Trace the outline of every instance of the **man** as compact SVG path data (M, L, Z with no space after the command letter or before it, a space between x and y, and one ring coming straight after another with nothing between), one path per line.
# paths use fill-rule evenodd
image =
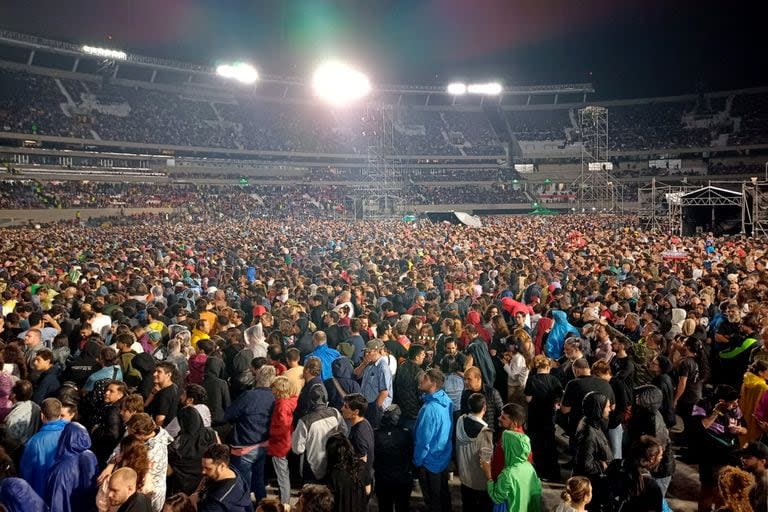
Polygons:
M598 360L592 365L591 372L594 376L608 382L612 389L616 400L613 405L609 419L607 435L613 452L614 459L619 459L623 458L623 447L624 417L628 407L632 405L632 388L627 385L625 381L617 376L613 376L609 364L603 360Z
M18 338L26 340L26 334L31 330L35 330L39 331L41 340L45 347L51 348L53 339L61 332L61 328L57 321L48 314L34 312L29 315L29 330L18 333ZM44 327L47 323L52 327Z
M44 496L50 470L54 463L59 441L63 430L68 422L61 419L61 411L62 405L60 401L54 398L49 398L42 401L41 408L41 418L43 425L39 432L32 436L25 447L21 462L21 475L40 496Z
M742 467L749 472L755 477L756 485L750 492L750 499L754 512L763 512L768 510L768 471L766 471L766 465L768 465L768 446L761 442L750 442L746 447L738 452L741 462Z
M421 367L426 356L426 348L422 345L416 344L412 344L408 351L408 359L399 367L394 379L393 387L394 391L393 403L399 405L401 412L400 425L412 430L422 404L420 387L421 379L424 373Z
M177 415L179 404L179 391L173 379L176 368L174 364L166 361L157 363L153 374L154 382L154 386L147 399L145 406L145 411L152 416L158 427L162 427L170 423Z
M334 360L342 356L338 351L328 346L326 334L322 331L316 331L313 335L313 342L314 350L310 353L308 357L314 357L319 359L322 363L321 370L321 379L324 381L333 377L331 365Z
M93 390L95 383L103 379L122 381L123 379L122 369L118 363L118 356L116 352L109 347L103 347L100 349L98 361L101 365L100 369L90 375L87 379L83 388L84 392L89 392Z
M445 353L443 357L448 356L453 356L456 360L457 364L462 370L461 374L467 367L467 358L463 353L459 351L458 343L454 337L448 337L445 341L444 347ZM442 363L442 360L439 362Z
M364 415L367 409L367 402L364 396L356 392L345 396L342 403L341 412L343 417L350 427L350 431L348 437L350 442L358 455L365 463L370 478L373 479L374 443L374 432L369 422L365 419Z
M361 392L368 402L368 409L365 415L374 429L378 428L382 411L392 403L393 388L392 377L384 344L381 340L375 339L368 342L362 364L355 368L354 372L361 380Z
M591 375L590 367L586 359L581 358L573 362L573 370L576 377L565 386L560 412L567 417L567 432L572 440L579 422L583 418L582 404L584 397L589 393L594 391L607 396L612 405L616 403L615 395L608 381Z
M133 367L132 362L137 353L133 348L135 338L130 333L124 332L117 335L115 345L118 355L118 365L119 365L126 384L130 386L138 386L142 379L141 373L137 369Z
M350 335L346 341L354 347L354 352L350 358L354 366L357 366L360 362L363 356L365 349L365 342L361 333L362 325L362 321L359 317L351 320L350 325Z
M109 479L108 490L108 498L109 502L112 507L118 507L117 512L153 512L150 500L143 494L137 491L137 483L138 477L136 471L129 467L123 467L114 471Z
M461 396L461 414L468 414L471 412L469 407L468 400L473 393L481 393L486 399L486 409L483 419L491 430L496 430L497 422L504 404L498 391L493 386L489 386L484 383L480 369L474 366L469 368L465 371L464 378L465 388Z
M457 464L461 485L462 511L467 512L487 512L493 509L493 505L487 493L487 482L479 463L482 458L490 463L493 447L493 431L483 419L486 408L486 397L480 393L473 393L468 400L469 412L459 417L456 427L456 452Z
M42 341L42 335L39 329L30 329L26 331L24 338L25 352L25 357L27 365L31 367L35 356L38 352L46 348Z
M414 430L414 452L413 461L417 471L420 485L428 510L434 512L451 510L451 498L448 483L448 467L451 459L452 447L451 439L452 423L452 403L442 388L445 377L439 369L429 369L422 377L421 390L425 393L424 404L419 413Z
M324 317L325 326L322 330L326 333L329 347L335 349L338 344L347 340L350 334L349 329L338 324L340 318L338 311L329 311Z
M467 360L466 365L477 367L481 372L484 386L492 387L495 381L496 373L494 364L488 348L488 345L481 336L475 335L471 342L466 348ZM471 332L470 328L467 332Z
M236 511L249 512L253 509L250 498L248 487L243 479L230 464L230 448L223 444L214 444L205 451L202 457L202 474L204 478L199 495L197 506L197 512L219 512Z
M33 390L32 384L27 380L19 380L12 388L9 399L14 404L4 421L11 436L23 445L37 432L40 423L41 413L40 407L32 400Z
M334 509L334 496L330 489L325 485L313 484L305 484L300 491L298 500L295 506L295 512L332 512Z
M300 418L309 413L313 408L309 393L313 386L318 385L324 390L326 389L320 376L321 372L322 364L320 360L312 357L307 357L304 363L303 372L303 377L304 385L301 390L294 413L294 424L296 424ZM326 394L326 403L327 401L327 392Z
M60 386L59 376L60 370L58 366L54 365L53 355L50 350L45 349L37 352L33 361L33 368L39 375L35 385L35 390L32 398L34 402L41 404L44 399L53 396L58 390Z
M291 396L298 396L304 386L304 379L303 375L304 371L304 367L299 364L300 358L300 353L298 349L294 348L289 348L285 354L285 358L287 369L282 375L288 379L291 385Z

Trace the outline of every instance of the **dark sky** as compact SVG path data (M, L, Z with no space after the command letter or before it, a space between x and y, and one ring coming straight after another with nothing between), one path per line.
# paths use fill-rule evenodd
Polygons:
M326 57L339 56L360 65L375 82L444 84L456 78L475 79L500 78L509 85L592 81L602 97L626 97L724 89L768 84L768 67L762 54L764 32L757 1L629 0L254 0L3 0L0 4L0 27L80 43L100 44L144 54L210 64L235 58L249 59L265 74L309 75L314 64Z

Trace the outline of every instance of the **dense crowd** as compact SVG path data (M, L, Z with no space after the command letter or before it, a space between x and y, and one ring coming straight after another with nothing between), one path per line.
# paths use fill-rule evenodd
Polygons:
M319 104L294 103L259 99L209 97L94 82L0 70L0 129L14 132L201 147L323 153L367 154L370 147L380 144L382 125L371 126L365 107L346 111L335 111ZM521 141L562 141L566 145L580 140L577 109L551 108L495 111L500 123L495 130L486 111L426 110L413 107L399 107L381 111L391 118L391 141L397 154L416 155L469 156L504 155L503 142L509 142L510 133ZM727 135L729 144L745 145L765 142L762 128L768 118L768 96L764 93L736 94L731 108L723 101L709 101L708 107L723 110L706 114L715 117L722 114L731 121L724 128L721 122L709 128L693 128L684 123L685 115L702 115L702 110L696 101L643 102L609 107L610 147L615 150L639 150L708 147L721 135Z
M145 220L104 229L62 225L0 230L2 314L0 330L0 503L9 512L54 510L185 511L261 510L360 511L375 499L379 510L410 510L415 480L427 511L452 510L451 471L459 476L461 510L542 511L543 482L566 482L557 511L669 511L665 496L674 477L678 447L686 463L698 465L701 510L765 510L768 505L768 448L762 441L768 432L768 351L763 346L768 328L768 258L763 242L749 238L673 237L636 231L632 218L591 216L488 218L481 229L432 223L307 221L307 216L242 220L225 217L200 224ZM669 434L677 422L685 427L679 438ZM276 495L268 495L268 483L276 482Z

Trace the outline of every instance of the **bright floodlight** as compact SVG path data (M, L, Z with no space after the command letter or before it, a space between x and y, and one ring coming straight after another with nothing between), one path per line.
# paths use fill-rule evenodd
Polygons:
M454 95L464 95L467 91L467 87L465 83L452 83L447 86L447 93Z
M125 52L121 51L103 48L89 46L85 45L81 49L84 53L100 57L112 59L123 60L127 59L127 55Z
M312 83L316 94L325 101L338 106L353 102L367 95L371 89L369 79L361 72L339 62L327 62L320 65L313 75Z
M472 94L493 95L497 95L501 94L503 88L501 84L497 82L490 82L492 83L470 84L468 87L468 92Z
M216 70L217 74L223 77L236 80L245 84L251 84L256 82L259 78L257 70L247 63L234 63L232 64L227 64L219 65Z

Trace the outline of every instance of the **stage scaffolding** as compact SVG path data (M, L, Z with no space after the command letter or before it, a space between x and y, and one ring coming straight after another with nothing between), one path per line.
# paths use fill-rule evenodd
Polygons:
M578 204L582 211L618 212L623 209L623 185L612 173L612 165L608 158L608 109L598 106L589 106L579 110L579 119L582 143L580 176L575 184L578 192Z

